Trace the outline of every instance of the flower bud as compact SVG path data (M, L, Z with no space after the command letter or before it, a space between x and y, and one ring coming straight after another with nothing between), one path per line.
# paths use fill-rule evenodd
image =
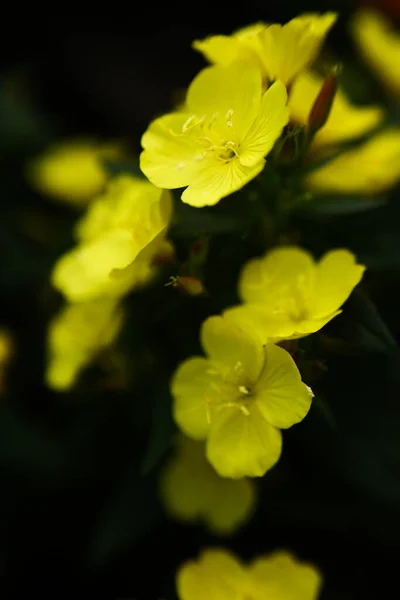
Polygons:
M313 105L308 118L307 131L310 140L312 139L317 132L325 125L329 117L337 89L337 83L338 67L335 67L326 78L318 95Z
M182 277L178 276L174 276L170 278L170 282L165 285L170 286L178 288L187 294L193 296L197 296L202 294L205 290L202 282L198 279L192 277L188 277L184 276Z

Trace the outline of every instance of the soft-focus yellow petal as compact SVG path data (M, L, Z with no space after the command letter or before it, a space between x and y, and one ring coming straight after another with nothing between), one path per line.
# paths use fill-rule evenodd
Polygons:
M400 35L393 27L392 23L381 13L371 8L362 8L357 11L350 24L353 37L363 58L376 75L389 90L396 95L400 95Z
M209 430L215 403L219 402L226 392L222 381L207 359L200 357L193 357L180 364L172 379L171 386L171 391L174 398L173 411L175 421L183 432L194 439L200 440L205 438Z
M247 49L239 42L241 41L233 36L221 35L216 35L203 39L205 40L196 40L192 43L192 47L203 54L208 61L215 64L228 65L237 60L244 60L252 57L252 53L247 51Z
M261 76L258 68L243 62L236 62L226 66L211 66L204 69L197 75L189 87L186 100L187 109L198 117L205 115L213 119L213 128L223 135L227 136L226 139L234 139L239 142L244 138L254 121L260 109L261 95Z
M205 165L201 172L197 174L193 182L183 193L181 197L183 202L196 207L201 207L215 205L223 198L240 189L259 174L263 169L266 161L262 160L252 167L245 167L240 164L239 159L235 158L225 162L217 160L212 161Z
M337 14L328 12L324 14L309 13L293 19L284 25L272 24L259 34L261 39L263 60L269 81L281 80L288 85L293 79L297 75L314 61L327 34L337 19Z
M247 303L233 307L224 311L223 316L228 320L234 323L255 335L259 335L263 343L278 341L292 337L295 327L295 321L288 315L284 313L279 314L275 314L265 306L265 303Z
M177 573L177 589L179 600L242 600L246 583L247 575L243 567L237 560L235 556L224 550L212 549L205 552L201 555L198 561L189 561L183 564L179 569Z
M253 588L256 594L262 592L264 598L270 598L276 600L317 600L322 583L322 577L317 568L310 564L298 562L290 553L284 551L277 551L270 555L257 558L250 566L249 570Z
M137 249L130 233L124 230L116 230L108 233L92 243L79 246L62 257L55 266L52 275L52 284L58 289L72 302L81 301L92 299L107 290L107 286L111 273L115 269L123 269L133 262L137 254Z
M167 512L175 519L192 522L203 521L210 530L218 534L227 534L233 532L249 519L253 511L256 499L254 482L246 479L236 480L221 478L206 459L204 443L194 441L183 437L178 446L176 456L168 463L162 475L161 482L161 496Z
M239 282L239 293L244 302L260 302L274 308L274 313L287 312L287 303L290 299L294 311L298 303L303 301L299 297L303 294L308 296L312 293L314 282L314 260L310 253L300 248L288 246L275 249L267 253L264 257L251 260L242 269Z
M220 316L212 316L205 320L201 329L201 342L204 350L212 362L221 374L224 380L241 385L250 384L256 381L264 365L264 352L261 339L254 333L250 333Z
M311 312L315 318L323 317L332 313L340 308L347 299L356 285L359 283L365 270L365 266L357 264L355 255L346 249L337 249L326 253L318 263L316 273L316 292L313 300Z
M247 477L261 477L276 464L280 457L282 444L281 432L266 421L256 405L252 405L248 413L241 412L239 406L229 407L223 407L214 415L207 443L207 458L222 477L238 478Z
M304 419L311 406L312 392L301 380L301 376L297 367L289 353L284 349L272 344L268 344L265 349L266 357L264 369L256 385L252 391L256 397L257 406L264 419L272 425L281 429L290 427Z
M400 180L400 128L389 128L371 138L359 147L344 152L321 167L311 172L305 180L305 187L315 192L372 195L386 191Z
M280 82L276 82L266 91L262 99L261 108L259 114L248 133L241 144L240 157L240 163L244 166L252 167L265 157L264 156L270 152L276 141L280 136L289 119L289 110L287 106L287 94L285 86Z
M140 167L143 172L155 186L170 189L185 187L190 183L193 177L201 167L204 156L204 146L191 131L184 130L185 125L192 115L188 113L177 112L165 115L153 121L142 137L141 143L144 149L140 156Z
M351 140L362 136L377 126L384 119L384 110L378 106L356 106L352 105L342 90L338 89L326 124L318 131L314 139L314 144L318 145L338 143ZM302 125L307 125L310 112L323 84L323 78L310 71L304 71L296 78L291 89L289 99L289 107L292 120Z

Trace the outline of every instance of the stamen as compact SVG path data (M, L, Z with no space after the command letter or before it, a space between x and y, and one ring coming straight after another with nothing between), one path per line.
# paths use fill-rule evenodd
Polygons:
M233 127L232 118L234 111L233 109L229 109L227 112L226 117L226 123L228 127Z

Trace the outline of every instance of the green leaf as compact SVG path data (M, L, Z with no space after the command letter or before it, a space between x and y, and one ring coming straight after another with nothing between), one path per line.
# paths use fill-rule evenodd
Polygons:
M171 404L171 397L168 389L163 389L158 395L157 399L154 405L152 417L152 425L148 443L142 463L141 468L143 474L148 474L158 463L170 445L171 439L176 430L172 417Z
M192 237L207 234L214 234L229 233L243 230L247 225L246 219L241 215L236 215L229 213L224 213L219 207L205 208L195 208L183 203L181 200L176 200L173 220L171 230L173 236L182 237Z
M334 196L327 195L325 196L315 196L309 201L302 204L301 209L311 213L311 212L323 215L335 215L357 213L373 210L386 204L388 200L384 197L371 197L349 196Z

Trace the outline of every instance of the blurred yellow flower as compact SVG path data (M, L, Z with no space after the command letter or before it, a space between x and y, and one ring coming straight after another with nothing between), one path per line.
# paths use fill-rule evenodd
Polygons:
M400 128L389 128L372 137L360 146L344 152L321 167L312 171L305 180L305 187L315 192L372 195L386 191L400 181Z
M14 346L12 337L10 333L7 329L0 328L0 395L4 393L5 389L5 384L7 368L13 355L14 351Z
M179 436L176 443L176 454L167 464L162 474L160 490L162 501L166 510L173 518L185 522L204 522L210 531L216 534L223 535L233 533L250 519L254 510L256 499L256 491L254 481L247 479L241 479L233 480L220 477L205 458L205 443L192 440L184 436Z
M271 344L264 347L258 336L219 316L207 318L201 328L201 342L207 357L192 357L182 363L178 368L172 380L171 389L174 400L173 410L175 421L185 434L196 440L207 440L206 449L207 458L221 477L239 478L249 476L261 476L277 462L281 454L282 438L280 429L287 428L301 421L306 416L311 404L312 392L302 381L300 374L289 353L277 346Z
M319 130L314 139L314 145L336 144L360 137L377 126L384 119L384 110L378 106L356 106L352 105L342 90L338 89L334 98L332 107L326 124ZM323 78L310 71L303 71L296 79L292 87L289 97L289 104L291 119L302 125L306 125L313 105L324 83Z
M176 583L179 600L318 600L322 584L322 576L318 569L311 564L300 562L288 552L283 550L276 551L269 555L259 557L248 564L244 564L234 554L224 549L214 548L203 551L197 560L191 560L181 565L177 572Z
M258 67L261 71L264 82L282 81L286 85L290 84L297 75L314 61L327 34L337 19L336 13L329 12L324 14L310 13L302 15L293 19L284 25L257 23L236 32L230 36L222 35L212 36L202 40L193 41L193 47L202 53L212 63L227 65L237 60L243 60Z
M122 148L118 143L100 144L93 141L83 140L71 140L51 147L41 155L32 160L27 169L27 176L32 186L45 195L65 203L78 207L85 207L91 199L102 191L108 179L108 175L102 164L102 160L116 160L122 156Z
M264 342L281 340L305 336L321 329L324 325L341 312L340 308L362 277L365 267L356 263L354 255L346 249L338 249L327 252L317 263L309 252L300 248L288 246L276 248L260 258L250 260L243 268L239 281L239 294L244 304L224 311L225 318L244 327L256 330Z
M181 197L184 202L197 207L216 204L224 197L240 189L263 170L265 163L265 156L270 152L288 121L287 96L285 86L278 81L263 94L260 72L256 67L239 62L228 66L212 66L201 71L190 85L186 99L186 110L167 114L152 122L142 138L143 151L140 158L141 169L154 185L168 189L187 187Z
M93 201L87 212L77 225L76 234L79 241L78 245L59 259L54 268L52 276L52 284L63 293L70 302L86 301L103 296L120 296L134 287L147 281L154 272L152 260L162 250L165 243L165 234L170 220L172 206L170 193L155 187L146 180L126 175L121 175L111 181L104 195Z
M123 312L119 305L113 300L100 300L95 302L68 305L54 318L49 327L47 344L48 348L48 361L45 378L48 386L59 391L64 391L73 386L81 370L88 365L99 352L113 343L119 332L123 322Z
M391 22L381 13L371 8L362 8L357 11L350 23L351 30L353 37L364 60L376 74L383 84L395 95L400 95L400 33L395 30Z

